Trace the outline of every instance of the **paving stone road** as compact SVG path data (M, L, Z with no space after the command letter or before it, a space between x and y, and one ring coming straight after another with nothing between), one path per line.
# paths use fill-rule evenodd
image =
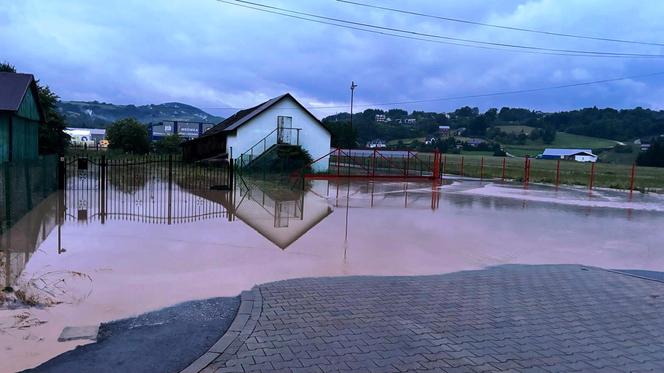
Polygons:
M642 279L598 269L571 265L529 266L508 265L477 271L460 272L446 275L409 277L353 277L298 279L261 285L254 293L262 298L262 309L257 318L230 347L206 368L206 372L537 372L636 372L645 371L664 372L664 283Z

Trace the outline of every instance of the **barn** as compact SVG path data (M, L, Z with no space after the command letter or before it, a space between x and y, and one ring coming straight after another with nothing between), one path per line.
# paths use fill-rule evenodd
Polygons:
M594 154L593 154L591 149L565 149L547 148L538 158L545 159L550 159L573 160L579 162L596 162L598 157Z
M314 165L315 171L322 171L327 170L331 141L331 133L319 120L290 94L286 93L250 108L242 110L213 127L197 138L183 143L183 155L186 160L221 159L225 160L229 159L240 160L245 164L254 160L280 146L297 146L307 151L314 160L323 158Z
M33 75L7 72L0 72L0 162L9 161L29 160L38 158L39 140L39 126L45 119L39 100L37 86Z

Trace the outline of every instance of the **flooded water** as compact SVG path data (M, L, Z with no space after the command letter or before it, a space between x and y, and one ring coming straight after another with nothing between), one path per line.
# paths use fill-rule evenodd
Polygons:
M573 263L610 268L625 268L664 271L664 251L660 250L664 237L664 198L660 195L629 195L624 192L559 189L532 185L526 191L518 185L483 183L473 180L452 180L445 184L390 182L354 182L349 184L315 180L303 191L264 182L238 179L234 191L185 190L175 186L172 191L149 183L137 190L123 191L111 189L103 197L97 190L72 190L50 196L1 238L3 253L3 281L17 288L26 283L41 284L45 297L62 303L48 307L0 310L0 355L3 370L10 371L32 367L82 342L58 343L56 339L64 326L88 325L125 317L188 300L221 296L232 296L259 283L308 276L437 274L510 263L534 264Z

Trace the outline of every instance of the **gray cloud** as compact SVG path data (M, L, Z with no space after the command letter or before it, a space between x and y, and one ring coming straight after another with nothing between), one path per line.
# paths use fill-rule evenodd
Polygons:
M357 100L359 104L415 100L550 86L664 70L661 59L638 60L537 55L479 49L400 39L321 25L235 7L212 0L147 2L111 0L103 2L80 0L53 2L28 0L3 4L0 13L0 57L37 76L66 100L101 100L110 102L140 104L179 101L206 108L248 106L289 90L308 105L346 105L350 80L358 81ZM443 1L433 0L421 1L371 0L372 3L505 25L657 42L657 36L663 34L664 3L623 0L533 0L487 1L483 0ZM550 37L443 22L353 6L332 1L259 0L264 3L348 19L472 39L574 49L589 49L644 53L664 53L663 48ZM518 106L550 111L590 106L643 107L662 108L662 76L637 80L527 94L404 105L408 109L445 111L464 105L487 107ZM234 110L207 110L214 113L227 115ZM320 116L339 109L316 110Z

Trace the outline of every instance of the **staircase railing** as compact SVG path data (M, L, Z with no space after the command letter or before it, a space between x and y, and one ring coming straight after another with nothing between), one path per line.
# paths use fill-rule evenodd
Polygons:
M274 145L284 144L289 145L300 145L300 134L301 128L276 128L239 156L236 160L236 165L241 169L247 166ZM295 136L293 136L293 131L295 131Z

